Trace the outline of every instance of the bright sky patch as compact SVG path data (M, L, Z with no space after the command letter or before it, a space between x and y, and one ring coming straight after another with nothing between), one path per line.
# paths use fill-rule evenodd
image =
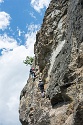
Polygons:
M5 12L0 12L0 29L5 30L10 23L10 15Z

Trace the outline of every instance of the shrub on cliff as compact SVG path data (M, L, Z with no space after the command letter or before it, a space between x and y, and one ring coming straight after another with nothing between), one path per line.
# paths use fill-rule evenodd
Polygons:
M23 60L23 63L27 65L25 66L29 65L32 65L34 58L32 57L27 56L25 60Z

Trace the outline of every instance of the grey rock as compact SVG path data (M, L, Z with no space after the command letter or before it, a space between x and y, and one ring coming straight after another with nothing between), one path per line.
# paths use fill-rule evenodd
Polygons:
M37 33L36 37L36 41L34 47L35 59L34 66L39 68L37 72L37 77L35 81L34 83L30 77L26 85L22 91L20 97L19 114L19 118L22 124L23 125L82 125L83 123L83 1L81 0L51 0L49 6L46 11L40 31ZM39 75L40 77L39 70L42 75L41 77L45 84L45 98L41 98L41 93L38 88L38 81Z

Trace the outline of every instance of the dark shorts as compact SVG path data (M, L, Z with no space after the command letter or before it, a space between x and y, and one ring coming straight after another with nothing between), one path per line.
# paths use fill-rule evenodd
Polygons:
M44 91L44 89L40 89L41 93L45 92Z

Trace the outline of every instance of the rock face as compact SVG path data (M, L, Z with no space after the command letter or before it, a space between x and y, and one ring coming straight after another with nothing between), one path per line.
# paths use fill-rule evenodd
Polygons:
M83 0L52 0L49 5L49 6L46 11L40 31L37 33L36 37L36 41L34 47L35 58L36 78L35 82L32 81L32 78L29 78L26 85L23 89L20 96L19 116L20 122L21 120L22 125L83 125ZM45 84L45 98L42 98L41 95L40 91L38 88L38 79L41 74L41 76Z

